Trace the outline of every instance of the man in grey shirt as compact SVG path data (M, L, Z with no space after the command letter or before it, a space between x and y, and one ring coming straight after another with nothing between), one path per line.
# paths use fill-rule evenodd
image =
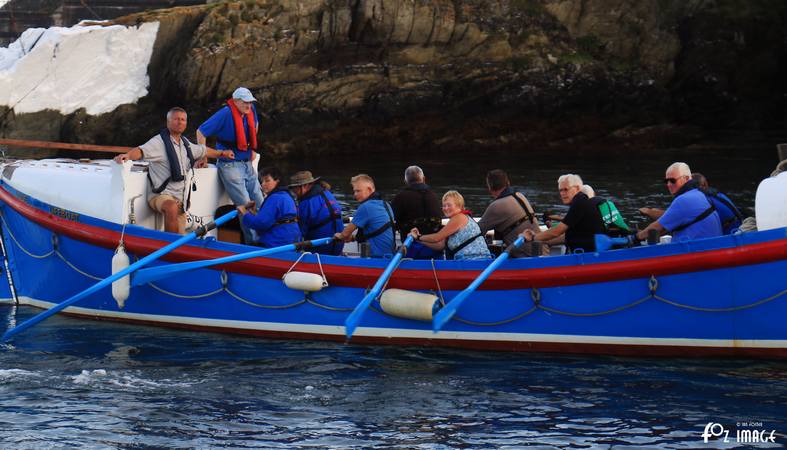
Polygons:
M510 246L524 230L530 229L537 233L540 229L539 223L534 211L527 199L523 194L512 189L506 172L498 168L487 173L486 181L488 191L495 200L488 206L478 224L481 232L485 233L489 230L494 230L496 239L502 240L506 246ZM526 244L511 252L511 257L535 256L531 245ZM549 255L549 247L545 243L541 248L541 255Z
M144 144L114 158L115 162L121 164L126 161L144 159L149 162L148 175L154 195L147 201L152 209L163 214L165 222L165 231L184 234L186 221L185 206L188 202L189 186L186 179L189 171L197 161L206 156L213 158L220 157L234 159L234 153L230 150L219 151L199 144L194 144L183 136L187 126L187 113L183 108L175 107L168 111L166 118L167 127Z

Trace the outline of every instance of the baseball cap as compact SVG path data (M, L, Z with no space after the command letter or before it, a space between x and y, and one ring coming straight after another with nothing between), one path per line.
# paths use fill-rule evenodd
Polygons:
M250 91L250 90L244 87L238 87L233 93L232 98L241 100L247 102L252 102L257 101Z

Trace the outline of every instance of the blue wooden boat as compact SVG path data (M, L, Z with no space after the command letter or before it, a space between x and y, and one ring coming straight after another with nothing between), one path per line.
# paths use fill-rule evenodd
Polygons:
M787 357L787 229L772 229L702 240L571 255L508 260L471 294L441 331L434 333L430 315L468 286L491 261L402 261L388 282L384 294L372 302L352 338L353 343L441 346L491 350L674 356ZM122 239L132 263L180 237L157 229L161 225L145 205L147 187L144 164L117 165L108 161L60 160L5 162L0 185L0 225L18 303L47 309L111 275L111 258ZM63 311L68 314L97 319L269 337L345 341L345 320L388 266L389 260L289 252L184 272L132 287L122 307L107 286ZM170 252L149 267L225 257L259 249L222 241L210 235ZM223 198L214 168L198 169L195 224L209 220ZM326 286L289 288L282 279L288 272L316 276Z

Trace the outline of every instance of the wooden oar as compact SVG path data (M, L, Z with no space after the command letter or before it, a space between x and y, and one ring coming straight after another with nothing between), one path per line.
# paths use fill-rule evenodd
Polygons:
M161 279L173 276L184 272L221 264L225 264L252 258L267 256L287 251L293 251L328 244L335 238L327 237L310 241L304 241L277 247L248 252L214 259L187 262L154 267L139 270L132 277L131 286L138 286Z
M433 320L433 329L436 334L454 315L463 302L488 278L490 274L500 266L504 261L508 259L512 250L522 245L524 241L524 237L520 236L485 269L470 285L456 296L441 309L438 311Z
M345 322L346 332L347 339L351 338L362 316L371 303L380 293L384 284L386 283L402 258L407 252L407 248L413 243L413 236L408 236L402 245L400 249L392 259L383 273L377 281L372 289L362 300L348 317Z
M30 140L10 139L0 138L0 145L6 145L14 147L35 148L57 149L94 152L113 153L126 153L134 147L107 146L86 144L77 144L57 142Z
M81 292L9 330L3 335L1 341L7 341L15 335L35 325L93 293L109 285L115 281L129 274L151 262L185 244L234 218L237 214L237 210L234 210L213 221L200 227L195 231L188 234L152 253L136 262L123 270L116 273L106 278L87 289Z

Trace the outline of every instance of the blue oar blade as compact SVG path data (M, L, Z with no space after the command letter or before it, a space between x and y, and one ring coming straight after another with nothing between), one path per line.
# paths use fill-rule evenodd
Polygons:
M151 262L202 235L211 229L225 223L233 218L237 215L237 211L233 210L209 224L196 231L184 236L162 248L150 254L124 269L98 282L92 286L76 294L70 298L33 317L4 333L1 339L4 342L21 332L35 325L93 293L112 283Z
M351 313L345 321L345 332L347 339L351 338L366 310L378 292L370 291Z
M594 237L596 251L601 252L609 250L613 245L610 237L606 235L602 234L596 234Z
M464 290L437 312L433 319L433 331L436 333L453 317L461 304L470 293L470 291Z
M436 333L454 316L461 305L469 296L473 292L487 279L490 274L500 266L503 262L509 258L511 250L522 245L524 238L520 236L512 244L509 248L498 256L472 283L449 302L433 317L433 331Z
M385 283L390 277L409 246L413 243L413 236L408 236L402 245L401 249L393 257L383 273L377 281L372 289L355 308L345 321L345 331L347 339L351 338L361 319L366 310L374 299L378 296Z
M608 250L614 246L619 246L626 245L630 244L630 240L624 237L614 238L608 236L604 234L595 234L594 238L596 250L598 252L602 252Z

